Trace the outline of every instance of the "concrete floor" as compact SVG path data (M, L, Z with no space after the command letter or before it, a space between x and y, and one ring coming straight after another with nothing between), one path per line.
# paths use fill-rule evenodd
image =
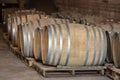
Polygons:
M79 77L69 77L65 78L67 77L63 78L45 78L43 77L39 74L33 69L29 67L28 67L12 54L9 50L7 45L2 38L2 33L0 33L0 37L1 35L0 40L0 80L112 80L105 76L93 76L95 75L91 76L87 76L83 75Z

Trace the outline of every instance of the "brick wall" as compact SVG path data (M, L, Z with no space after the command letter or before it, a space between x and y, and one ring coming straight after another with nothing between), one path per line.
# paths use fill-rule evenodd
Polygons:
M54 1L56 5L59 9L59 11L70 11L74 12L72 11L77 12L79 12L83 14L98 15L98 16L101 15L105 17L112 18L120 18L120 0L54 0Z

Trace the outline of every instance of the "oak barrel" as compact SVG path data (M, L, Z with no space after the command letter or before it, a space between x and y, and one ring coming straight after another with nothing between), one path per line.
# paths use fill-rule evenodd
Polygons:
M20 40L18 40L19 42L18 43L22 52L22 54L26 57L33 57L33 55L32 55L34 52L35 51L33 45L34 47L34 32L37 27L41 28L42 26L46 26L51 24L64 23L66 22L64 20L56 19L55 21L51 22L51 19L43 19L37 20L39 19L34 20L36 19L32 20L34 18L31 18L32 21L31 22L29 17L29 22L28 20L27 24L21 25L19 27L20 29L18 31L18 38L16 38ZM29 50L28 48L26 52L26 45L29 46ZM35 53L34 55L36 59L37 57L38 59L38 56L36 57ZM29 42L30 43L25 43L25 42ZM26 34L25 32L26 30ZM24 37L25 36L27 37ZM29 54L31 55L28 55Z
M17 15L17 14L13 16L12 19L11 33L11 38L13 46L16 46L17 48L18 44L18 39L17 34L18 36L17 32L18 34L17 30L18 32L18 25L19 25L25 22L26 24L27 20L26 15Z
M39 14L24 14L22 15L17 15L13 17L12 26L12 32L11 30L12 34L12 43L13 45L18 47L19 43L18 42L18 37L19 39L18 34L18 25L25 23L28 23L29 21L39 19Z
M99 65L103 65L106 57L107 47L107 40L106 36L105 31L100 28L88 26L83 25L79 24L58 24L54 25L50 25L45 27L44 28L41 36L41 33L40 35L41 31L38 27L35 31L35 37L34 37L36 42L35 46L36 50L36 53L34 54L40 55L42 56L42 60L43 64L52 65L54 66L59 65L64 65L64 66L68 65L73 66L71 65L78 66L85 66L90 65L88 66Z
M108 48L107 46L108 50L107 48L107 54L106 61L110 63L113 63L114 59L113 61L113 54L115 54L111 52L113 52L112 49L112 42L113 36L115 32L120 32L120 24L118 23L107 23L105 24L101 24L101 26L106 32L107 37L107 41L108 45L107 44Z
M113 57L113 61L115 65L115 66L120 68L120 32L115 32L112 39L112 51Z
M70 22L66 19L52 18L48 18L50 19L41 19L37 22L39 22L39 26L41 26L38 28L42 29L46 26L54 24L65 24ZM34 40L33 38L33 50L34 56L36 60L41 60L41 54L35 54L39 52L35 52L39 49L40 49L39 45L37 48L36 45L37 44L39 43L36 43L36 39L37 41L36 37ZM41 29L41 33L42 35L42 31Z

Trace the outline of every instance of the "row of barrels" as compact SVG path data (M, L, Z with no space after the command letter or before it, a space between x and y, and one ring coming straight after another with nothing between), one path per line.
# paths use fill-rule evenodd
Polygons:
M70 65L79 66L77 65L84 66L96 66L103 65L106 58L107 62L115 63L116 67L120 67L119 61L120 63L119 56L119 46L116 46L118 42L119 44L119 38L117 39L116 38L117 35L119 37L118 32L119 30L119 23L113 23L115 24L108 23L100 24L100 26L94 25L88 25L75 23L71 23L70 20L66 19L62 19L58 18L47 17L37 13L38 14L34 13L31 14L15 14L15 16L12 15L9 21L8 28L9 37L11 40L12 44L20 49L22 53L25 57L33 57L37 60L42 60L43 64L51 65L55 66L60 65Z
M103 65L105 61L107 48L107 38L104 30L98 27L88 26L82 24L70 23L69 20L65 19L51 18L41 18L35 17L35 14L32 14L30 17L29 14L23 15L25 16L21 16L15 17L17 16L10 18L12 19L9 27L10 28L9 31L10 37L12 41L12 44L17 47L21 50L23 56L28 57L33 57L37 60L42 60L43 64L51 65L55 66L59 65L63 65L68 66L66 65L83 66L92 66L97 65L95 66Z
M42 14L44 17L46 14L44 12L36 10L37 9L29 9L31 10L27 9L23 9L13 8L6 8L8 9L3 9L2 12L2 17L3 15L2 20L4 25L3 29L5 33L7 30L8 29L6 29L11 20L11 17L15 17L13 16L18 15L31 14L36 14L34 13L38 14Z
M22 56L23 55L27 57L33 57L37 60L42 60L43 64L51 65L55 66L59 65L63 65L68 66L66 65L72 66L72 65L76 66L80 65L81 66L85 66L92 65L90 66L97 65L103 65L106 57L107 45L107 40L106 36L105 31L100 28L78 24L70 23L65 21L65 23L60 23L48 24L48 23L43 26L39 25L39 27L35 26L36 25L30 25L31 23L23 25L20 25L23 27L19 27L18 33L19 31L20 48L22 52ZM34 24L34 22L32 23Z

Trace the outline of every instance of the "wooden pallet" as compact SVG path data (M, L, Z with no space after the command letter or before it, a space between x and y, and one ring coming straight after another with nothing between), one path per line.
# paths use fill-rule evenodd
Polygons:
M118 69L112 64L108 64L106 65L107 67L106 75L114 80L120 80L120 69Z
M21 51L16 47L12 47L14 46L10 45L10 49L13 53L16 57L17 55L17 59L18 58L28 66L32 66L33 64L34 58L32 58L24 57L21 53Z
M66 66L68 67L64 66L60 66L54 67L41 64L43 63L37 62L36 61L34 62L33 63L32 67L39 73L43 75L45 77L67 77L74 76L78 76L82 74L91 74L89 75L94 74L95 75L101 73L99 74L104 75L104 72L106 68L105 66L80 66L76 67L70 66L72 67L68 66L70 67Z
M27 58L22 55L20 50L16 47L14 47L11 45L10 44L10 49L14 54L15 55L22 61L29 66L33 68L39 73L43 75L45 77L68 77L77 76L83 74L90 74L88 75L95 74L93 75L99 74L104 75L106 67L104 66L58 66L56 67L44 65L40 62L35 61L33 58Z

